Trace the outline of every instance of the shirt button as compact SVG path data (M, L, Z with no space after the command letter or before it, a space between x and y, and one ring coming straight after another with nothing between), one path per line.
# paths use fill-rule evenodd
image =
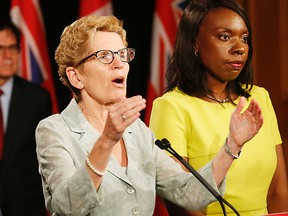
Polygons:
M136 207L132 209L132 214L134 215L138 215L139 213L139 209L140 208Z
M127 191L128 194L132 194L136 191L132 188L128 188Z

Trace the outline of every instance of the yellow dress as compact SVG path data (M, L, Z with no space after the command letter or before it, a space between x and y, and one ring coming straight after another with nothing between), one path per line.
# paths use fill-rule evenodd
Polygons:
M222 106L217 103L211 103L198 98L189 96L178 91L178 89L165 94L154 101L150 121L150 127L154 132L157 139L167 138L170 141L171 145L181 156L189 158L189 162L196 170L211 160L223 145L226 137L229 131L229 124L231 115L235 108L231 103L223 103ZM254 86L251 92L251 96L246 104L245 108L253 97L260 105L264 119L264 123L258 134L243 147L241 157L233 162L232 166L228 172L226 177L227 183L224 197L228 202L234 206L241 216L254 216L267 214L267 204L266 199L270 183L276 168L276 145L282 143L275 113L268 92L262 87ZM217 201L206 208L207 215L223 215L221 207ZM227 214L235 215L229 207L225 205ZM234 101L237 105L239 98Z

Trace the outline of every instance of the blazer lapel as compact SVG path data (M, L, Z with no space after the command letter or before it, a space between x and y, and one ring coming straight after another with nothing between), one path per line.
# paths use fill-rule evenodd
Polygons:
M138 172L139 166L138 159L139 161L137 154L135 153L140 151L136 149L137 147L136 143L134 142L138 142L132 137L133 131L129 126L125 131L123 137L127 153L128 160L127 175L130 180L134 179Z
M67 123L72 133L75 133L80 135L79 141L79 145L86 151L87 155L89 154L100 135L89 123L79 108L75 99L72 99L67 108L60 114ZM115 157L112 155L109 160L108 166L107 168L108 172L121 179L129 184L131 184L130 180L129 179L119 164ZM130 163L128 157L128 172L134 172L135 168L133 165L130 169ZM126 132L125 130L124 137L124 142L126 138ZM129 143L129 133L127 137ZM126 149L127 149L127 145L125 144L126 145Z

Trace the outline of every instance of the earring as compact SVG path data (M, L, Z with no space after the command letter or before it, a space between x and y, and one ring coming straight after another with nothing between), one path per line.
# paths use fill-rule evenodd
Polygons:
M196 50L194 52L195 57L198 57L199 52L200 51Z

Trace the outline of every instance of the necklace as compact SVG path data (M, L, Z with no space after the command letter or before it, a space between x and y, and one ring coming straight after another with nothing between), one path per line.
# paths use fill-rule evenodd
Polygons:
M218 99L208 94L205 94L206 97L219 103L228 103L229 102L229 98L223 99Z

